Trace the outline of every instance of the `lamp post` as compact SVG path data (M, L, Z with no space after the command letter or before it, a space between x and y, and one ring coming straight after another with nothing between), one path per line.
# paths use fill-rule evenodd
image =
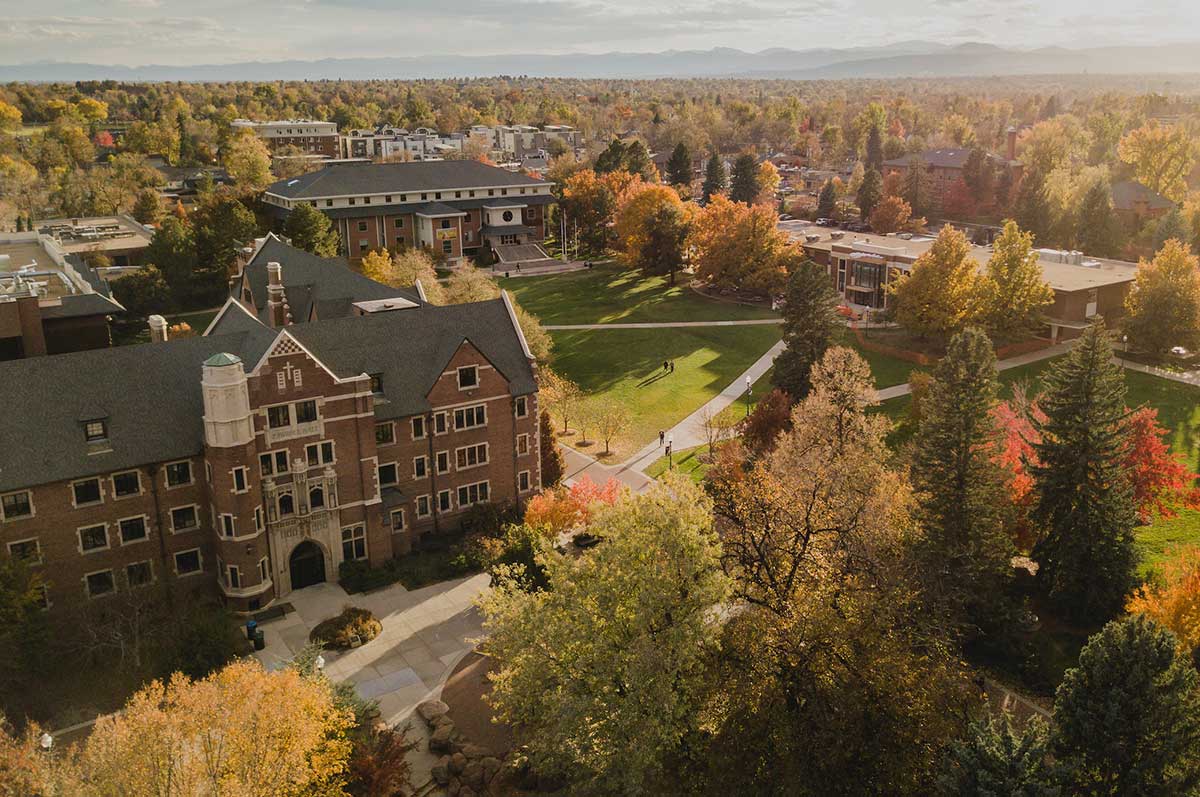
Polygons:
M40 747L44 752L49 753L53 746L54 741L52 736L48 732L44 732L39 739L39 743Z
M746 417L748 417L750 413L750 406L752 391L752 383L750 377L746 376L745 380L746 386L745 394L746 400Z
M673 435L669 434L667 437L667 446L666 446L669 464L669 470L673 470Z
M323 672L326 665L326 662L323 656L319 654L314 661L314 666L318 672Z
M1128 342L1128 335L1122 335L1122 341L1123 345L1121 361L1123 369L1125 366L1125 361L1127 356Z

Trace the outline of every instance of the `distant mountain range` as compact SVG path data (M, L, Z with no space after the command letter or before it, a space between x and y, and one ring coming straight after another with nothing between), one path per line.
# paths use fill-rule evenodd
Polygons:
M1115 74L1200 73L1200 46L1192 44L1069 49L1054 47L1020 51L976 42L954 46L922 41L907 41L880 47L796 50L777 48L752 53L730 48L649 53L470 55L328 59L177 66L157 65L131 66L48 62L0 66L0 81L65 81L111 79L130 81L232 81L350 79L407 79L509 75L584 78L725 77L815 79L986 76L1049 74Z

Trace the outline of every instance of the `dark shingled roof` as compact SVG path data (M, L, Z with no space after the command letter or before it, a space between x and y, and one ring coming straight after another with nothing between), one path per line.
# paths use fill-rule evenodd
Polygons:
M464 215L465 212L441 202L430 202L417 207L413 212L420 215L431 216L458 215Z
M502 299L483 302L444 306L425 305L421 307L290 326L287 330L338 376L345 378L365 373L382 375L385 403L377 402L374 413L382 420L403 417L426 411L430 408L426 395L464 340L468 340L509 380L511 395L524 395L537 391L532 368L525 355Z
M348 315L353 302L400 297L416 303L421 303L415 290L390 287L374 281L350 269L343 258L322 258L291 246L270 234L243 272L241 282L249 285L258 317L267 323L267 263L279 261L286 295L294 322L301 323L309 321L315 305L318 320ZM234 298L242 298L242 284L234 287Z
M40 308L42 319L65 318L115 314L124 312L124 308L117 302L98 293L89 294L72 294L61 297L61 305L44 305Z
M472 160L448 160L382 164L368 163L346 163L334 164L294 179L278 181L267 188L265 192L292 199L370 194L407 193L451 189L539 185L547 182Z
M918 154L910 154L899 158L883 161L883 166L906 167L917 157L929 167L959 169L963 168L969 157L972 150L968 148L941 148L928 150ZM987 152L987 158L1000 165L1009 163L1005 159Z
M260 325L256 330L214 337L198 337L0 362L0 405L5 409L0 419L0 492L196 455L203 447L203 411L200 381L202 362L218 352L230 352L250 364L256 363L276 336L274 332ZM91 454L81 422L105 417L112 450Z
M332 219L345 218L358 218L382 215L398 215L418 212L429 203L421 202L393 202L391 203L373 203L369 205L357 205L352 207L320 208L321 212ZM439 203L460 211L467 211L498 203L498 197L476 197L459 199L451 198ZM521 204L531 206L553 204L556 200L553 195L544 194L520 195L515 199ZM286 218L290 211L276 205L264 205L265 210L277 218Z
M1136 181L1127 180L1112 183L1112 199L1114 210L1133 211L1135 204L1146 203L1149 210L1172 209L1176 204L1165 197Z

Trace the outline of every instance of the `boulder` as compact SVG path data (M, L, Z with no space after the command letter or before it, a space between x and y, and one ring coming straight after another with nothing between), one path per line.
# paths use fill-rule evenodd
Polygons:
M468 743L463 745L462 753L468 758L477 759L488 757L494 757L494 753L490 749L480 745Z
M483 765L477 760L470 760L464 769L461 776L462 780L465 785L477 790L481 790L485 784Z
M461 781L456 777L451 777L445 788L445 790L447 797L459 797L462 787Z
M458 797L477 797L477 792L468 786L464 784L459 792Z
M448 705L440 700L435 699L423 702L417 706L416 710L421 717L427 722L431 723L437 718L445 715L449 710Z
M491 756L480 759L480 763L483 769L485 782L492 781L501 768L502 764L501 759Z
M430 751L447 753L451 751L452 745L452 737L455 731L454 726L452 724L439 727L431 734L428 744Z
M454 752L449 758L449 770L452 775L460 775L463 771L467 764L467 758L460 752Z
M453 721L447 713L436 718L429 723L432 728L437 728L446 725L453 725Z
M450 768L450 756L443 755L431 769L431 778L439 785L444 786L449 783L451 773Z

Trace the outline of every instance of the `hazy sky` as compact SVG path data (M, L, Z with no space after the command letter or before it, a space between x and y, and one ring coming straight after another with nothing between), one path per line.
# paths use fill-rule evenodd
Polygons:
M218 63L237 61L461 53L492 53L646 51L732 47L754 51L774 46L798 49L884 44L911 39L947 42L981 41L1012 46L1130 44L1200 41L1200 0L1065 0L996 2L989 0L701 0L662 3L648 0L185 0L0 0L0 62L85 61L128 65Z

